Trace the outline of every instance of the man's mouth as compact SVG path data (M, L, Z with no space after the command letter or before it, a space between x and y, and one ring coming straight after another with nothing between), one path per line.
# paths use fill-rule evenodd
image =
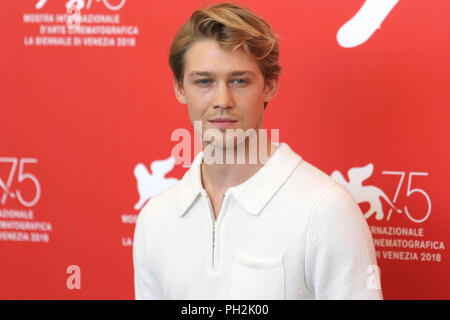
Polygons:
M232 128L237 121L238 120L236 120L229 118L216 118L208 121L213 124L216 127L221 129Z

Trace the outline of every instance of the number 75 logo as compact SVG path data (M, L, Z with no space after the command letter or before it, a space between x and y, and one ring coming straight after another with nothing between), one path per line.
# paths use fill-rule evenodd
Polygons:
M390 208L386 220L390 220L391 215L393 211L400 213L404 212L411 221L417 223L421 223L425 221L429 218L431 211L431 201L429 196L426 191L420 188L412 188L412 181L414 176L428 176L428 172L409 172L406 194L406 199L414 194L421 195L426 201L428 206L426 213L417 213L411 214L410 209L405 205L403 209L397 208L395 204L399 195L400 190L403 184L406 172L402 171L382 171L382 175L397 175L400 177L395 194L392 200L387 196L383 190L376 186L370 185L362 185L372 174L375 167L370 163L362 167L355 167L348 170L348 176L349 180L347 181L340 171L336 170L332 172L331 177L348 189L358 203L367 202L370 204L370 208L365 214L366 219L375 214L375 220L381 220L385 217L381 201L381 197L386 201Z
M11 163L11 167L6 183L0 178L0 190L3 190L0 200L1 205L5 204L8 197L13 198L17 198L19 202L23 205L27 207L31 207L35 205L39 201L41 193L41 189L40 184L37 178L32 174L28 172L25 172L24 165L28 163L29 164L33 164L37 163L37 159L33 158L24 158L4 157L0 157L0 163ZM19 184L27 180L29 180L34 184L35 188L35 192L34 196L31 200L27 201L22 195L21 191L19 189L11 190L12 185L17 167L19 167L18 169L17 180Z

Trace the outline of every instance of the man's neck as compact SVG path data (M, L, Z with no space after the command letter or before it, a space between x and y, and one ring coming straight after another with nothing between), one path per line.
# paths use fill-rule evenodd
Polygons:
M258 170L262 168L269 159L276 151L278 147L267 138L267 144L265 150L260 152L259 140L257 146L256 157L250 157L250 153L248 144L248 140L244 142L246 147L240 149L235 146L233 154L236 161L239 152L245 152L245 163L227 163L227 161L223 161L223 164L217 164L215 163L209 164L202 160L201 167L201 175L203 187L211 197L222 195L226 192L228 188L238 185L244 182L254 175ZM249 160L257 158L256 163ZM226 150L223 148L223 154L226 155ZM203 145L204 151L206 146Z

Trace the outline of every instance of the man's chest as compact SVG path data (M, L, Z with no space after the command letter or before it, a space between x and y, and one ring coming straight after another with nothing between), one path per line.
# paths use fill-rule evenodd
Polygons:
M164 265L160 265L162 286L167 296L181 299L195 297L214 298L241 297L271 297L275 299L281 298L283 289L284 277L286 270L283 259L289 250L290 233L288 221L280 218L272 220L262 217L253 217L235 207L231 202L220 214L217 220L213 219L211 214L206 211L195 211L183 218L183 222L171 229L170 241L162 244ZM219 198L216 203L223 206ZM207 292L211 297L204 296Z

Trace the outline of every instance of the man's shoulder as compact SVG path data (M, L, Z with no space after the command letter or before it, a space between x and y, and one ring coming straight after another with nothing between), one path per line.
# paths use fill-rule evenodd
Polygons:
M354 202L353 198L347 189L325 172L304 159L302 160L292 173L285 185L285 190L288 196L295 196L294 205L298 204L304 207L308 207L312 208L315 204L327 202L329 203L346 202Z
M326 211L335 212L341 208L345 208L345 211L350 211L359 212L359 208L355 199L348 189L333 178L320 169L308 162L303 160L293 173L294 183L304 190L304 194L308 197L312 208L319 208Z
M286 192L290 193L292 192L299 196L305 196L310 197L317 193L321 193L325 189L336 182L333 178L317 167L306 160L286 143L282 143L282 147L284 147L282 154L286 160L283 159L283 166L289 166L293 169L288 176L284 184L284 188ZM284 172L283 167L279 172Z
M304 159L302 159L298 166L294 170L289 180L293 188L298 188L309 194L309 196L316 194L322 194L326 190L337 183L333 178L322 170L317 167Z
M176 203L177 191L179 187L180 181L166 189L155 195L150 198L142 208L139 213L139 220L160 219L167 219L168 216L173 214L177 211Z

